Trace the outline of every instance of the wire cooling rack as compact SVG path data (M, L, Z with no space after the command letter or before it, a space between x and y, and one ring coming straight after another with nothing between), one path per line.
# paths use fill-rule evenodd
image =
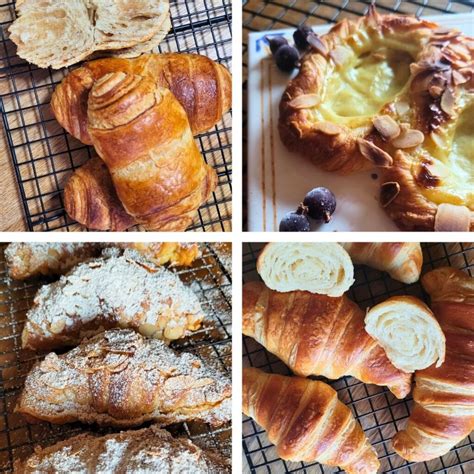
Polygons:
M21 349L21 333L26 312L31 307L34 295L41 285L52 280L43 278L25 282L12 281L7 277L3 251L0 247L0 425L0 472L11 472L14 460L23 458L31 454L35 445L46 446L86 431L111 432L104 429L88 428L78 423L63 425L53 425L48 423L30 424L25 421L22 416L13 412L15 404L24 384L24 379L34 363L45 356ZM231 376L231 289L232 285L230 264L231 244L224 244L217 248L214 243L202 247L202 256L189 268L177 268L173 269L186 284L190 285L200 300L203 309L209 320L205 329L201 329L183 342L173 342L172 347L179 351L183 349L196 354L220 370ZM168 428L176 436L186 436L202 447L217 450L227 457L231 457L231 426L227 425L217 429L201 423L179 423Z
M330 23L335 23L344 18L349 18L364 15L372 1L332 0L313 1L297 0L275 0L271 1L253 0L243 0L243 7L243 152L244 192L243 200L244 228L246 228L247 198L246 182L247 164L246 156L247 152L247 79L248 49L248 34L251 32L294 27L306 23L313 26ZM375 4L381 13L400 13L424 16L454 13L464 13L474 11L474 0L420 0L412 1L390 0L375 0Z
M12 159L28 230L35 231L70 230L85 230L67 216L63 208L62 191L67 180L73 171L91 157L92 150L67 134L56 121L49 106L51 95L56 85L68 74L69 68L56 71L49 69L40 69L16 56L16 47L7 37L6 30L15 17L13 1L0 0L0 107L10 155L0 159ZM158 48L160 52L178 52L199 53L219 62L230 69L232 56L231 47L231 0L170 0L172 30ZM211 130L196 137L205 161L214 167L218 175L218 185L210 200L199 209L196 219L188 230L221 231L231 231L231 176L232 172L231 151L231 116L227 113L222 121Z
M364 384L351 377L344 377L336 381L331 381L318 376L338 391L339 399L349 406L364 430L371 443L377 451L381 465L380 472L402 474L411 473L415 474L436 473L459 474L470 474L474 472L473 444L474 438L472 434L461 442L446 455L428 462L418 463L408 463L396 454L391 445L391 439L396 432L404 427L412 405L412 396L402 400L397 399L385 388ZM261 473L306 473L311 474L343 471L316 463L287 462L278 458L274 446L270 444L264 430L250 418L243 416L243 460L244 472ZM419 282L408 286L393 280L385 273L360 265L355 265L355 282L350 291L350 296L362 309L379 303L391 296L406 294L416 296L428 302ZM422 273L441 266L450 266L467 271L470 275L474 275L474 244L436 244L422 244L424 260ZM287 375L291 373L284 364L249 337L243 337L243 366L251 366L258 367L267 372L274 372ZM257 256L263 244L244 244L243 253L243 282L259 279L255 266Z

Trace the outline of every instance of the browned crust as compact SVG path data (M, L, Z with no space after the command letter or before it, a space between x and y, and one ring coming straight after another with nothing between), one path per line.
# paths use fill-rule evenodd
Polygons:
M289 83L280 103L279 131L282 140L289 150L298 152L309 157L319 166L325 170L345 174L373 168L374 163L366 159L360 152L356 141L361 138L367 140L382 148L384 143L370 124L362 130L354 130L342 125L340 134L330 136L319 130L319 125L307 119L308 112L303 109L295 110L290 104L296 97L307 94L320 94L327 79L326 69L331 60L331 51L338 46L343 44L353 33L361 29L377 29L384 33L392 33L411 35L407 40L420 40L424 33L427 37L437 25L429 22L410 17L395 15L378 15L372 7L368 15L355 21L345 19L332 28L329 33L320 38L330 53L327 57L315 51L311 51L304 56L298 76ZM388 149L389 153L393 150Z

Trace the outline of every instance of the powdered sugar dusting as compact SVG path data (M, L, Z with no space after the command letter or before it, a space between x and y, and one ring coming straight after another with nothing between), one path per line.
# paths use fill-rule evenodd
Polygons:
M79 341L84 326L99 328L103 325L109 326L131 327L148 336L168 340L176 339L184 336L187 332L198 328L204 316L197 297L174 273L164 268L154 266L131 256L130 252L126 251L123 256L112 255L108 258L95 259L79 265L75 269L55 283L43 286L36 295L33 308L28 312L24 336L25 345L35 348L39 339L41 346L46 341L53 348L55 341L61 344Z
M62 356L51 353L40 363L35 366L27 377L24 390L17 408L20 412L54 422L79 420L84 422L118 426L134 426L153 419L162 425L195 419L218 425L230 420L231 385L229 379L220 372L207 366L198 357L186 352L177 354L161 341L146 339L131 330L111 330L95 337Z
M215 453L203 451L187 439L175 439L167 432L153 426L142 430L124 432L100 437L96 437L92 435L80 435L45 449L40 449L21 466L27 473L55 472L68 473L73 472L78 474L94 472L100 474L111 474L116 472L150 474L154 473L169 474L222 474L230 471L230 463Z

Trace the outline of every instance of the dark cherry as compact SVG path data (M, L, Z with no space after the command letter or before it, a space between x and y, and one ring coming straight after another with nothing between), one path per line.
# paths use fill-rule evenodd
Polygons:
M280 232L310 232L310 224L307 215L308 210L304 205L300 205L296 211L287 213L280 222L279 229Z
M336 199L333 193L328 189L324 187L317 187L308 192L304 199L303 203L308 209L308 215L314 219L328 223L336 208Z
M273 55L275 55L278 49L283 46L287 46L288 42L283 36L279 36L273 37L266 36L265 38L269 44L270 49Z
M293 35L294 41L296 45L299 49L303 51L307 49L309 45L307 38L308 36L312 31L311 27L304 25L300 25L294 33Z
M277 65L279 69L285 72L291 72L294 68L299 67L299 54L297 50L293 47L289 45L284 45L279 48L275 54L275 60Z

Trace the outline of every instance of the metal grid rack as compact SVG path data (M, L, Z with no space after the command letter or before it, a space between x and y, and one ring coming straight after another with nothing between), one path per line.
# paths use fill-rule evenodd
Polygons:
M67 134L56 121L49 106L51 95L56 85L67 75L69 68L58 70L40 69L16 56L16 47L7 37L6 30L15 17L13 1L0 0L0 106L8 147L13 163L28 230L35 231L73 231L85 230L65 214L62 198L62 190L70 174L89 158L92 150ZM158 48L160 52L186 52L203 54L221 63L230 69L232 56L231 47L231 0L170 0L172 30ZM223 120L211 130L196 137L205 160L214 167L218 175L218 185L210 200L199 209L196 219L188 230L221 231L231 231L231 176L232 172L231 153L231 116L227 113ZM7 155L2 159L11 159Z
M409 473L418 474L433 473L466 474L474 472L473 442L474 437L473 433L461 442L446 455L428 462L418 463L409 463L397 455L392 448L390 440L396 432L404 427L412 405L412 396L399 401L385 388L364 384L351 377L345 377L336 381L332 381L319 377L337 390L339 399L349 406L364 430L371 443L377 451L381 465L380 472L403 474ZM244 472L261 473L326 473L343 471L316 463L287 462L278 458L274 446L270 444L264 430L250 418L243 416L243 460ZM416 296L427 301L427 296L423 291L420 283L407 285L394 281L385 273L360 265L355 266L355 282L350 291L350 296L362 309L381 302L390 296L406 294ZM462 269L474 276L474 244L451 244L422 244L424 258L423 273L441 266L450 266ZM282 362L249 337L243 337L243 366L252 366L261 368L265 371L290 375L290 371ZM263 244L244 244L243 253L243 274L244 282L259 279L255 266L257 256Z
M247 160L247 81L248 49L248 36L250 32L296 27L305 23L313 26L330 23L335 23L344 18L356 17L365 14L372 1L334 0L308 1L304 0L243 0L243 147L243 154L244 190L243 201L244 229L246 228L247 196L246 186ZM400 13L424 16L454 13L464 13L474 11L474 0L414 0L410 1L390 0L375 0L375 4L381 13Z
M31 306L35 293L41 285L52 280L44 278L23 282L13 281L7 277L2 247L0 250L0 472L12 472L14 460L30 455L35 445L46 446L86 431L95 431L105 433L112 431L83 425L76 423L64 425L53 425L48 423L28 424L21 415L13 413L14 406L24 384L24 379L35 362L44 357L45 353L37 354L33 351L21 349L21 333L26 312ZM232 284L230 263L231 244L216 249L212 243L202 247L202 256L189 268L177 268L173 269L186 284L190 285L200 300L203 309L209 320L205 328L195 332L193 336L183 341L175 341L171 346L177 350L185 350L201 357L221 371L231 376L231 292ZM231 457L231 424L215 429L201 423L180 423L167 428L176 436L186 436L202 447L217 450L227 457Z

